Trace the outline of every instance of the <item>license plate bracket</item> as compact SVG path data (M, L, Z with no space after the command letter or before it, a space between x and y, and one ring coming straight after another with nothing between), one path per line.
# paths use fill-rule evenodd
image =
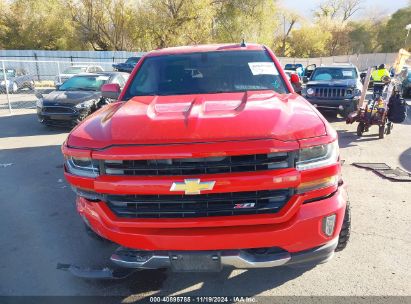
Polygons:
M217 272L221 271L222 266L221 261L221 256L220 252L212 251L193 252L177 251L169 252L170 263L172 271L179 272Z
M54 120L61 120L68 121L72 119L72 117L68 115L49 115L49 119Z

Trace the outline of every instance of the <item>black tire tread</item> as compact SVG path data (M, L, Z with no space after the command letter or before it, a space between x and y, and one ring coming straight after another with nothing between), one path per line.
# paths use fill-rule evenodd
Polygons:
M357 127L357 136L361 137L363 134L365 130L365 128L364 123L360 122Z
M349 203L347 203L343 222L339 237L338 243L336 248L335 251L336 252L342 251L347 245L350 237L351 223L351 214L350 207Z

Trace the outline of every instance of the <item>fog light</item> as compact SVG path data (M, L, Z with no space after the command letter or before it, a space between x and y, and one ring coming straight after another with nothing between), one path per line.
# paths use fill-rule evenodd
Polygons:
M86 199L94 202L103 200L104 196L105 195L103 195L93 192L85 190L71 186L72 189L77 195Z
M334 232L336 216L335 214L328 216L323 218L322 229L325 235L328 236L332 236L333 232Z

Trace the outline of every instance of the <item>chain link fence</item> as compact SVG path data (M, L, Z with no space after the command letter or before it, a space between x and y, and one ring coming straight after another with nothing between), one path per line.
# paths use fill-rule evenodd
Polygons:
M350 63L354 65L361 71L366 70L370 67L377 66L383 63L390 66L393 64L398 53L371 53L369 54L360 54L346 55L326 57L310 58L299 58L279 57L280 62L284 66L285 64L292 63L290 64L300 63L305 66L315 64L318 66L323 65L329 65L341 63Z
M75 67L81 67L83 72L113 71L113 63L124 62L124 58L115 58L114 56L109 58L102 58L98 60L90 61L81 61L85 57L70 57L70 60L38 60L28 60L20 58L7 57L0 57L0 115L18 114L20 112L36 109L36 93L46 94L55 89L56 84L62 83L68 77L66 74L68 69ZM360 70L364 70L371 66L375 66L383 63L392 64L397 54L395 53L380 53L378 54L367 54L327 57L315 58L290 58L280 57L279 60L283 66L288 63L301 63L305 66L314 63L318 65L324 64L341 63L351 63L357 66Z

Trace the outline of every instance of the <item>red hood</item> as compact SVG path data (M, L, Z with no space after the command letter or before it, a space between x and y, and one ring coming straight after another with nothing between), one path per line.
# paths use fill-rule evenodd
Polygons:
M114 103L98 111L83 122L72 131L67 142L70 147L103 148L111 145L128 144L160 144L190 142L205 142L272 138L284 141L291 141L325 135L326 131L324 123L312 106L300 96L295 94L280 94L265 91L244 93L230 93L199 95L155 96L136 97L126 102Z

